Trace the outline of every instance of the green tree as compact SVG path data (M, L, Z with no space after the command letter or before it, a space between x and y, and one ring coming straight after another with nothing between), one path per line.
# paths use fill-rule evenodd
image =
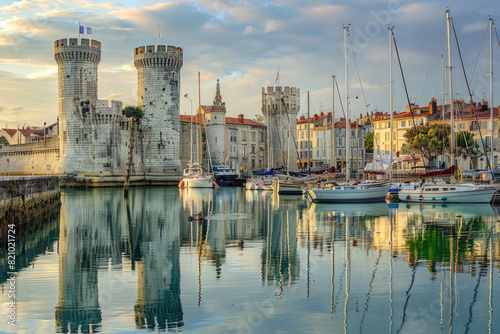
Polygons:
M457 152L459 154L465 154L476 155L478 152L477 148L474 141L474 134L469 132L463 131L460 132L456 134Z
M143 116L144 115L142 110L140 109L142 108L131 106L127 106L123 108L122 113L124 116L129 117L134 117L138 120L140 120Z
M364 146L367 153L373 153L374 141L374 136L373 132L370 131L365 134L364 141Z
M265 117L262 115L257 114L256 116L255 114L255 121L260 123L265 124Z
M436 123L431 125L422 125L408 129L404 135L406 141L401 150L403 154L418 155L422 154L429 160L434 160L439 155L449 148L449 141L451 129L449 124Z
M3 136L1 136L0 139L0 144L9 145L9 143L7 139Z

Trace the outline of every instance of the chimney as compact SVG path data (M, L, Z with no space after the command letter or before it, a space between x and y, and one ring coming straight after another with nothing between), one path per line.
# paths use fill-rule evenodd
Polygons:
M430 115L432 115L437 112L437 103L434 97L433 97L430 103L429 104L429 109Z
M242 123L244 122L244 115L243 114L239 114L238 117L239 122Z

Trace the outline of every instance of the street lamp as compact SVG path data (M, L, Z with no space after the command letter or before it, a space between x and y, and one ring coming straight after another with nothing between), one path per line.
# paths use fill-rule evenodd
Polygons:
M192 101L188 94L187 93L183 96L188 99L189 99L190 103L190 160L189 164L192 165L193 151L193 147L192 149L193 144L192 129Z

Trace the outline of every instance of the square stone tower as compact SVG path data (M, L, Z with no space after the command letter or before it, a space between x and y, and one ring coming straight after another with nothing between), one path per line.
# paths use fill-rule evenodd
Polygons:
M272 87L262 88L262 110L265 118L271 132L270 148L272 153L272 167L276 169L283 167L287 168L291 171L298 171L297 160L297 151L296 147L297 137L296 124L297 118L300 108L300 89L293 87L287 87L276 86ZM289 161L290 166L287 165Z

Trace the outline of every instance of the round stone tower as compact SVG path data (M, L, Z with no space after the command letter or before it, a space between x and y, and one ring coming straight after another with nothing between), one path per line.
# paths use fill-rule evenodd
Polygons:
M273 168L277 169L283 167L287 168L288 160L290 164L289 170L294 171L298 171L297 158L297 150L295 144L297 141L297 127L296 122L300 107L300 89L293 87L286 87L277 86L273 87L262 88L262 103L264 116L266 119L266 124L269 124L271 133L271 142L269 143L272 154Z
M204 108L204 112L208 147L209 148L213 166L217 165L224 164L225 160L225 154L224 150L225 142L225 121L226 111L225 102L222 102L222 97L220 93L220 86L219 81L217 78L216 92L212 106L208 106Z
M86 140L87 134L84 126L85 120L96 106L98 81L98 66L101 56L101 43L95 40L71 38L56 40L54 44L55 50L55 60L58 66L58 93L59 115L59 128L61 172L70 172L80 170L80 165L84 163L84 159L88 159L79 148Z
M172 46L158 45L155 51L155 45L136 47L134 53L134 64L137 70L138 80L138 106L143 110L144 114L142 122L144 134L144 158L146 172L150 174L181 174L181 164L179 150L180 118L179 106L180 88L180 70L183 64L183 49Z

